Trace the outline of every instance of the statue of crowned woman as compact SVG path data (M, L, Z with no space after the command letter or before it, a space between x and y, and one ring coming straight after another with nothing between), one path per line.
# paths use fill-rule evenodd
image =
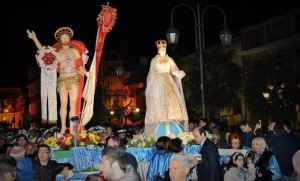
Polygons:
M166 40L157 40L155 43L158 53L151 61L149 72L147 78L147 85L145 94L146 98L146 105L145 128L144 135L147 136L153 135L157 137L163 136L163 135L171 137L177 137L179 134L188 130L188 117L187 112L181 80L185 75L185 71L179 70L173 59L166 54L167 44Z

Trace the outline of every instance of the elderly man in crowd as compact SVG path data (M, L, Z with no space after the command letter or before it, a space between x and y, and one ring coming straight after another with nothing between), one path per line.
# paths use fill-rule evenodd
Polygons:
M169 174L171 181L185 181L188 179L189 171L190 173L191 162L186 154L182 153L176 153L171 156L169 166Z

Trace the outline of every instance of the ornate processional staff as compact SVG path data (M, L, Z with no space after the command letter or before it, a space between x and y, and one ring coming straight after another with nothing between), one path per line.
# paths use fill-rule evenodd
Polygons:
M91 79L88 79L85 85L82 98L83 97L85 99L81 114L81 118L80 123L81 126L84 126L89 122L93 115L94 101L94 96L96 84L97 81L96 78L98 74L99 66L100 62L100 58L102 54L105 38L107 33L109 33L112 29L114 25L117 18L117 9L113 8L109 6L108 2L107 5L102 5L102 8L99 14L97 19L98 29L96 41L95 53L93 59L90 69L91 72L95 72L95 76Z

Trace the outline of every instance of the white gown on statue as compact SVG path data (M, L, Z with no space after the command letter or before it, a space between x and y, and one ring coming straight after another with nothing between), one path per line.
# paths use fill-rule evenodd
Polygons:
M160 55L156 55L151 62L150 69L147 78L147 86L145 95L146 97L146 105L145 128L145 132L144 132L146 136L153 135L156 127L159 123L163 121L170 120L180 121L184 125L185 131L187 131L188 123L188 117L182 87L180 76L182 72L180 71L172 58L168 57L168 61L164 62L159 59Z

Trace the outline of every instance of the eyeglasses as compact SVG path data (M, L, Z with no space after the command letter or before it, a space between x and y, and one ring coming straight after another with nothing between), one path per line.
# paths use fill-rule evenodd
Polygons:
M178 167L180 168L176 167L169 167L169 169L173 169L176 170L181 169L185 169L187 167Z

